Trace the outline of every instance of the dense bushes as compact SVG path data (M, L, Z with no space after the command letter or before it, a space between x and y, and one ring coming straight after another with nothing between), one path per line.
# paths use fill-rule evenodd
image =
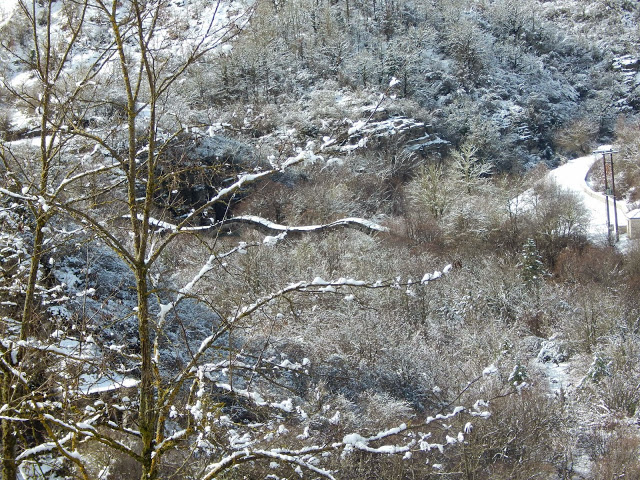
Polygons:
M269 187L286 207L279 210L283 223L301 222L300 208L314 214L307 221L328 221L351 212L384 215L391 234L370 239L355 232L336 232L303 239L291 239L286 248L279 246L242 267L260 289L271 283L273 289L287 278L329 277L346 274L358 278L390 278L403 271L403 281L412 279L412 286L381 292L354 292L348 295L315 296L292 299L296 307L281 309L279 319L252 330L259 338L289 352L304 352L311 364L309 381L320 383L329 396L339 395L352 428L381 428L381 420L390 416L373 407L383 402L416 416L440 407L492 362L500 367L500 380L488 391L471 390L464 398L492 398L492 420L478 424L460 449L434 459L448 471L462 471L467 478L526 478L533 473L562 471L580 451L562 444L576 439L570 418L578 413L568 395L580 396L580 402L602 404L614 415L635 416L638 399L637 373L632 360L637 345L637 308L627 299L635 270L634 255L623 255L610 248L590 244L585 237L587 217L575 198L552 184L540 183L516 202L514 194L541 175L533 171L527 180L497 176L471 175L459 163L473 167L472 151L463 150L437 163L420 161L408 173L409 182L398 184L402 210L395 212L386 203L369 202L356 191L361 180L370 192L383 192L387 177L347 166L313 165L301 169L295 189L273 183ZM553 336L558 353L550 362L571 360L577 378L560 387L556 398L548 393L548 380L536 358L543 338ZM410 460L343 458L339 467L349 476L379 468L389 472L389 478L402 478L410 472L428 477L431 470ZM445 262L456 265L447 280L419 286L423 272L437 268ZM597 355L608 365L602 376L590 378L590 364ZM249 211L263 203L260 198L248 198L243 206ZM260 267L269 259L280 265L277 273ZM369 156L352 158L354 165L371 165ZM325 194L341 191L341 198L334 204ZM597 469L610 468L596 455ZM505 247L496 253L496 239ZM538 270L532 274L532 260ZM321 195L318 185L326 185Z

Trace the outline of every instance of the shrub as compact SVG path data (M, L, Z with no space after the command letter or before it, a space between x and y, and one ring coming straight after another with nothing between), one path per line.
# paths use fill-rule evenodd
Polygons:
M532 214L529 218L530 235L535 241L545 263L552 270L560 253L567 247L571 245L577 246L582 245L586 242L585 232L589 221L587 212L577 195L563 189L554 183L546 182L535 187L535 196L536 200L533 204Z
M490 401L492 416L487 421L475 423L462 448L454 452L454 456L449 459L449 467L454 471L463 472L462 478L468 479L485 478L506 480L531 478L538 475L555 473L555 468L548 461L558 446L553 443L553 438L562 435L565 426L562 420L559 404L550 399L543 388L535 387L528 387L519 392Z
M593 470L593 477L602 480L613 480L623 478L635 479L640 478L640 439L637 433L628 429L624 429L613 433L606 441L602 455L597 458Z
M571 122L557 131L554 135L553 142L556 149L568 156L575 156L586 155L590 153L598 135L598 123L589 118L580 118Z
M583 248L568 248L559 254L555 267L554 273L559 281L575 284L585 284L590 283L616 285L622 280L622 270L624 262L624 258L620 253L612 248L588 245Z

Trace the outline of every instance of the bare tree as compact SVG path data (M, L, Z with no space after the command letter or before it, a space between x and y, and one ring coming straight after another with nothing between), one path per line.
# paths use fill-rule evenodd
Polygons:
M258 354L243 359L229 339L234 329L246 328L252 316L265 312L276 302L293 302L297 295L348 294L354 289L397 289L411 285L411 280L310 279L286 284L243 300L233 309L225 311L212 305L219 315L195 346L186 333L183 348L189 353L185 364L173 365L165 357L168 327L181 303L191 298L203 299L196 287L214 268L225 269L225 259L252 248L267 248L290 236L342 228L354 228L367 233L385 232L385 228L360 218L349 218L322 225L288 227L254 216L226 218L210 225L198 225L204 212L242 192L249 185L302 163L302 156L292 157L277 165L244 171L178 220L156 200L166 181L177 169L204 168L171 163L173 147L190 128L175 110L174 97L190 68L206 60L244 28L252 9L232 10L221 2L186 15L185 23L167 21L177 11L171 2L87 0L83 3L62 3L70 11L67 43L54 42L54 0L42 7L19 3L33 31L33 54L21 59L37 73L38 81L28 92L6 83L13 98L40 112L39 181L29 184L30 167L12 144L6 144L3 157L7 171L16 172L16 186L1 193L28 205L36 222L20 335L4 355L5 404L13 405L17 394L33 397L33 383L22 374L28 366L22 355L12 358L13 344L32 351L35 362L51 355L64 357L68 365L80 366L90 360L86 355L49 347L35 339L36 288L44 252L46 227L55 214L74 219L115 252L133 274L136 299L131 316L135 316L137 352L122 354L122 360L134 365L137 375L132 383L138 399L125 405L102 404L78 410L82 389L66 390L64 409L59 413L55 402L24 401L4 418L5 478L16 478L17 463L54 450L74 464L82 477L91 477L90 463L79 453L86 444L97 444L130 458L140 467L141 479L161 478L168 458L181 445L185 462L190 450L212 444L207 460L197 469L187 469L190 475L212 479L236 465L262 459L277 459L333 479L331 471L317 466L309 457L323 452L361 450L366 452L403 454L443 448L447 441L435 444L416 439L418 429L459 416L466 410L451 403L442 406L439 415L408 427L405 423L371 436L348 435L338 442L284 448L267 440L272 424L252 426L242 436L252 440L239 451L237 441L215 445L214 425L230 428L214 421L220 408L208 403L205 393L210 388L226 391L261 409L304 416L304 411L296 411L290 401L266 400L259 391L213 380L213 372L238 371L268 377L277 384L278 372L299 370L300 366L276 364ZM179 289L164 289L158 272L174 247L187 236L196 238L209 253L194 276ZM253 244L244 242L221 252L216 237L197 236L234 223L249 225L272 234ZM92 47L93 62L79 71L72 70L69 62L90 18L103 28L104 38ZM18 420L37 418L49 439L16 455L12 432ZM92 152L96 155L83 163L71 147ZM111 420L115 410L131 414L131 420ZM103 94L105 85L114 88L121 102ZM420 286L442 277L441 272L425 275ZM84 192L86 182L95 185L95 191ZM111 118L99 114L107 108ZM228 358L221 360L219 352L226 352ZM118 115L111 107L118 102Z
M108 50L81 69L72 68L71 63L74 52L83 34L84 22L89 6L88 2L30 2L21 0L17 3L15 16L24 23L31 39L31 49L20 49L10 45L11 38L4 37L0 47L25 69L23 74L13 79L2 78L2 86L19 107L35 112L33 128L28 139L14 142L3 142L0 153L5 171L9 173L10 183L0 192L26 206L33 221L28 275L24 282L19 335L3 345L2 376L3 380L2 399L4 404L16 409L14 416L20 417L28 391L24 375L39 369L34 366L40 361L38 356L28 355L27 341L37 334L39 324L42 271L42 261L48 250L46 234L50 221L58 211L55 205L64 202L64 191L66 187L81 180L90 173L80 165L66 162L73 136L69 132L67 121L72 112L82 118L82 110L77 108L85 89L99 71L99 65L109 54ZM2 420L3 479L17 478L15 449L17 438L15 427L10 415ZM59 22L52 19L59 7ZM108 170L108 167L101 167L90 174Z

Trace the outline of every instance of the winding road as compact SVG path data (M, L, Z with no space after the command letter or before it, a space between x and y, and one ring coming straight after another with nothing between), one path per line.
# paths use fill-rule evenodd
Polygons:
M585 180L587 173L594 162L603 160L599 153L574 159L548 173L548 177L567 190L573 192L579 197L590 214L591 220L589 231L589 236L596 240L607 240L607 220L605 196L590 189ZM624 202L618 201L617 206L618 226L623 228L620 233L627 227L626 206ZM613 201L609 201L609 207L611 223L614 223ZM603 146L600 150L607 150L609 146Z

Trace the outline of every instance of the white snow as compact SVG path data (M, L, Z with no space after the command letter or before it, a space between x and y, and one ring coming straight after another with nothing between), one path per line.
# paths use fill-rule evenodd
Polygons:
M358 444L366 445L367 443L367 439L356 433L352 433L347 435L343 438L343 443L346 445L360 445Z
M292 401L289 397L288 399L281 401L283 402L272 403L271 406L277 409L287 412L292 412L293 410L293 405Z
M119 375L113 375L110 377L100 377L87 374L83 374L81 377L81 383L78 390L83 394L88 395L115 390L122 388L128 388L138 386L139 380L134 378L126 377Z
M473 406L474 410L480 410L481 407L488 407L488 403L484 400L480 399L476 401Z
M573 385L574 381L569 374L571 365L570 362L550 362L542 363L539 359L535 359L537 368L541 371L548 380L550 392L555 396L562 397L566 392L567 388Z
M360 226L372 231L387 232L387 228L365 219L354 217L346 217L327 224L322 224L298 226L287 226L275 223L267 219L258 216L250 215L233 217L230 221L237 222L254 224L275 232L290 232L294 233L301 232L310 232L317 230L329 229L339 227Z
M482 373L484 377L485 376L489 376L496 373L497 371L497 370L496 366L492 364L484 369Z
M0 25L0 27L10 18L14 10L14 9L18 2L18 0L3 0L2 4L0 4L0 19L2 22Z
M281 240L283 240L287 233L288 232L283 232L275 236L266 236L263 240L263 244L267 246L274 246Z

